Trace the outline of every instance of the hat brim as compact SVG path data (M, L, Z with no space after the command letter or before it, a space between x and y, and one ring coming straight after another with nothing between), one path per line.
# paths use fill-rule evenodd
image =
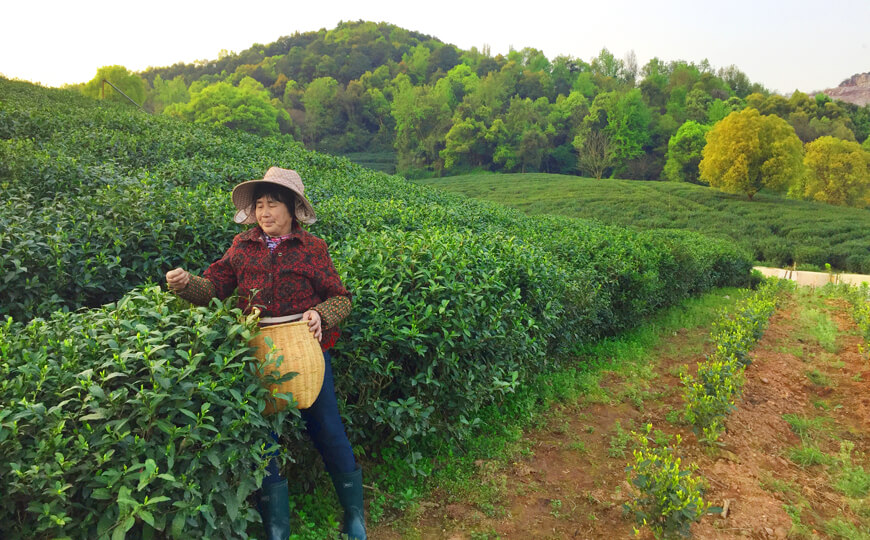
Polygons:
M294 193L296 201L296 208L291 210L298 221L308 225L315 223L317 218L313 207L306 197L296 189L285 184L262 179L256 179L243 182L234 187L232 193L232 201L237 210L233 220L240 224L257 224L256 215L250 211L253 205L253 193L257 184L274 184L285 188Z

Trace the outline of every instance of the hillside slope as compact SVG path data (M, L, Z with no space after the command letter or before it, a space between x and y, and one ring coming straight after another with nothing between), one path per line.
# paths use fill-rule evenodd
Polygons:
M439 188L508 205L532 214L555 214L578 218L595 219L607 224L629 227L637 230L676 229L696 231L710 237L728 239L751 253L756 260L773 266L808 265L823 268L826 263L837 269L861 273L870 273L870 211L787 199L762 193L749 202L745 197L723 193L706 187L684 183L601 180L547 174L507 175L491 174L448 177L420 182Z

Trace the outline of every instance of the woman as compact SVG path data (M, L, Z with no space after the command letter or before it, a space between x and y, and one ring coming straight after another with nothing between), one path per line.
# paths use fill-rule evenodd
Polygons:
M237 223L258 225L235 237L229 250L198 277L179 267L166 273L167 286L181 297L199 305L205 305L214 297L225 298L238 289L239 305L245 311L254 306L261 308L261 324L275 324L301 318L308 321L309 329L320 342L325 357L325 372L322 390L311 407L301 411L307 429L329 472L344 511L343 533L354 539L366 539L363 509L362 473L353 455L337 406L329 351L339 336L338 325L351 310L350 295L341 283L324 242L301 228L299 223L312 224L316 219L312 206L305 197L302 180L296 171L271 167L263 178L240 183L233 189L232 199L237 211L234 219ZM259 495L259 507L269 540L286 540L289 536L289 506L287 481L278 473L277 460L272 458Z

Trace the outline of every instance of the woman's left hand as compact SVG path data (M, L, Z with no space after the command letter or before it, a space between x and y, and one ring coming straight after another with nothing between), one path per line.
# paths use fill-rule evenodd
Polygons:
M320 314L315 310L309 310L305 312L304 311L302 319L308 321L309 331L313 332L315 337L319 342L322 341L322 323Z

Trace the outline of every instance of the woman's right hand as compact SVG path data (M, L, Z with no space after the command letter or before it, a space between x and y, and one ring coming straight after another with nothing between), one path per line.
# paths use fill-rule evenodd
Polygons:
M190 273L181 268L176 268L166 273L166 283L170 290L178 292L184 289L188 284L190 280Z

